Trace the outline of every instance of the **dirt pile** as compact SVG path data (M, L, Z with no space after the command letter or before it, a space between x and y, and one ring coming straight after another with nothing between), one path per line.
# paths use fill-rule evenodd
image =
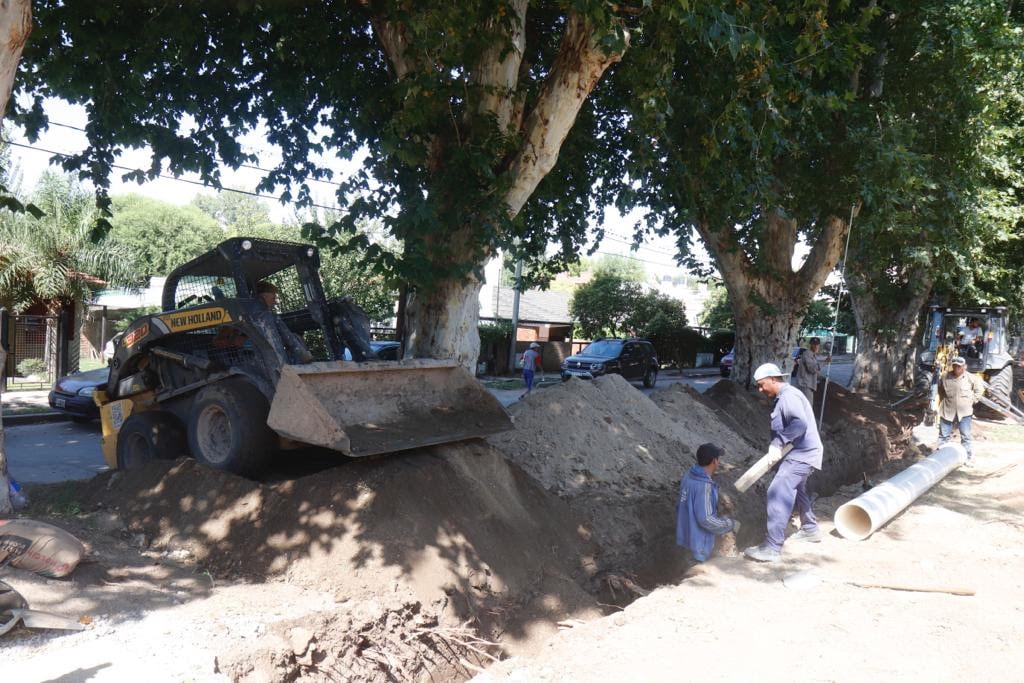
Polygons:
M509 408L515 419L516 430L491 437L490 442L550 491L569 501L573 509L585 517L602 551L601 564L604 569L634 571L646 582L660 580L663 567L681 567L681 558L674 554L674 509L680 475L694 463L694 455L679 424L618 375L608 375L591 382L572 379L561 385L536 393ZM670 557L655 557L666 551Z
M559 619L597 613L595 601L584 589L594 569L595 548L580 534L581 522L567 506L482 441L371 460L352 461L316 474L275 484L261 484L203 468L190 459L92 479L83 495L83 505L115 509L150 548L187 551L200 567L216 577L244 578L256 582L272 579L333 594L343 608L329 619L350 619L346 605L365 605L384 596L399 612L414 610L423 622L447 629L467 627L485 639L500 639L509 652L521 650L551 631ZM367 622L400 623L385 617L367 617ZM271 642L257 647L264 654L277 651ZM388 637L417 639L412 630ZM366 625L367 639L376 632Z
M735 463L751 462L756 457L760 457L760 451L752 446L732 425L730 420L723 419L723 415L710 404L694 389L682 383L675 383L651 393L650 398L658 407L672 418L684 441L694 453L700 445L707 442L714 442L726 449L726 462Z

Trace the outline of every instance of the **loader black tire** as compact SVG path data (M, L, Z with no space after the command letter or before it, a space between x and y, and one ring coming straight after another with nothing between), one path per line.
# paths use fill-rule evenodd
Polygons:
M163 411L149 411L132 414L126 419L118 433L116 455L118 469L134 469L157 460L173 459L188 454L188 447L184 428L180 420L171 413Z
M1011 365L1007 365L997 372L991 374L988 381L990 387L989 392L991 398L1002 405L1012 405L1012 396L1013 370Z
M276 451L278 440L276 434L266 425L270 406L262 393L244 380L231 379L212 384L199 391L191 409L188 428L188 440L192 453L196 460L210 467L247 477L257 477L265 471Z

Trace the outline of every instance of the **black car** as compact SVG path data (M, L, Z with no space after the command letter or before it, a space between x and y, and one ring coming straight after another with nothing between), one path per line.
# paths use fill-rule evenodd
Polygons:
M69 415L76 421L86 422L99 417L99 409L93 400L93 394L96 388L107 384L110 368L104 367L87 371L74 373L58 379L48 396L48 401L51 408Z
M370 345L372 349L377 355L380 360L387 361L395 361L399 360L400 343L396 341L371 341ZM350 350L346 348L344 352L344 360L351 361L352 357Z
M568 357L561 365L561 374L563 382L572 376L590 379L607 374L618 374L631 381L642 380L645 387L653 387L656 381L659 365L653 345L649 341L634 339L601 339L593 342L583 349L579 354Z

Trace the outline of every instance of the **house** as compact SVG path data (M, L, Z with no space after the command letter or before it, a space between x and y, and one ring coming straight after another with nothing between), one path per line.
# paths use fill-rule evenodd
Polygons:
M519 295L518 325L515 337L517 358L533 341L542 344L542 362L545 370L553 372L558 370L563 359L571 354L573 338L573 321L568 309L573 295L563 291L526 290ZM500 261L496 259L485 270L486 282L480 292L480 323L502 321L512 320L515 292L512 287L500 285ZM503 348L481 349L481 358L490 365L489 372L502 373L508 370L508 350L506 344Z

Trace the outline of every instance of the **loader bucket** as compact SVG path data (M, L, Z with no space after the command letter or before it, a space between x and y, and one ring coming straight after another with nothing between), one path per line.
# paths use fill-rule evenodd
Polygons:
M463 368L453 361L415 359L406 361L360 363L339 361L283 366L268 418L268 425L280 435L296 441L337 450L354 457L373 455L486 436L511 429L511 418L497 399Z

